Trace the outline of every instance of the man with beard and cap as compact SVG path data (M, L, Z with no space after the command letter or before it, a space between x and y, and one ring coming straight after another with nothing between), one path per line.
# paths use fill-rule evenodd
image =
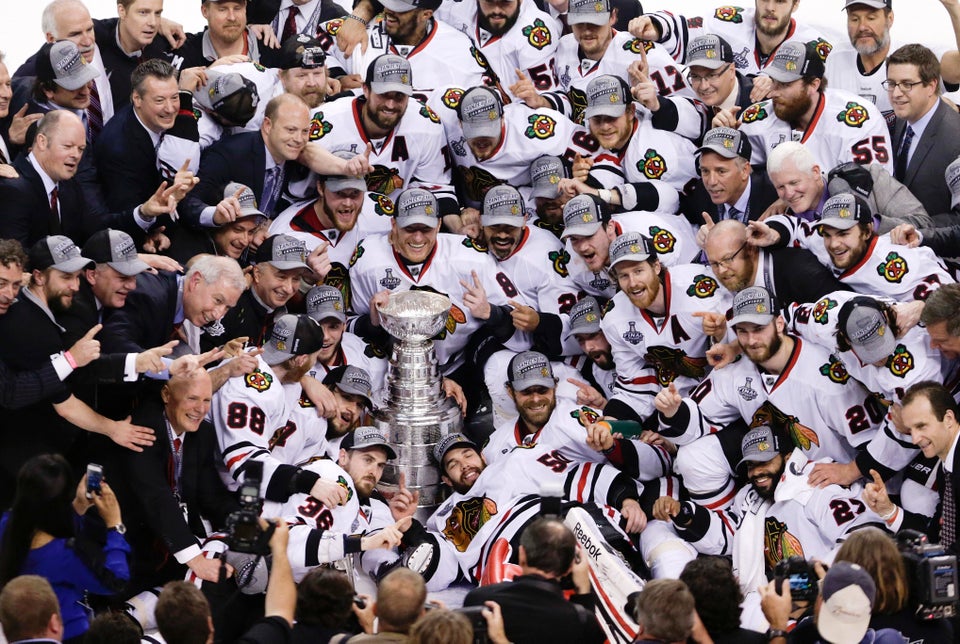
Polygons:
M592 296L585 296L570 310L568 327L570 336L578 343L581 353L565 360L578 371L577 378L566 380L577 387L577 402L603 411L608 399L613 396L616 390L616 372L611 346L601 328L602 311L597 299Z
M753 149L752 164L764 164L774 148L782 142L802 140L822 168L831 168L848 160L863 164L877 163L893 173L893 150L887 126L882 114L873 104L846 90L826 88L823 80L825 55L821 47L792 40L783 44L764 71L772 80L768 100L752 104L741 113L739 129L749 138ZM714 120L714 125L737 126L732 120L722 113Z
M863 485L858 482L846 487L835 484L819 487L810 484L807 479L818 463L830 463L829 459L810 460L801 449L793 449L790 439L767 424L761 424L748 431L740 442L740 456L737 469L743 469L750 483L738 491L730 506L717 513L692 500L680 501L672 497L665 497L655 502L654 515L658 520L671 522L679 534L703 554L733 556L734 571L745 594L753 592L772 578L776 565L792 556L825 560L851 530L870 524L882 525L881 519L860 500Z
M322 41L305 34L298 34L283 41L278 73L280 82L274 91L282 91L300 96L311 110L317 109L326 99L330 83L327 66L327 56L322 46ZM334 86L338 87L339 83L334 82Z
M531 219L531 225L547 230L559 238L563 229L563 206L570 198L559 189L560 179L568 178L569 172L560 157L551 155L540 155L530 165L530 188L521 187L521 194L526 195L525 199Z

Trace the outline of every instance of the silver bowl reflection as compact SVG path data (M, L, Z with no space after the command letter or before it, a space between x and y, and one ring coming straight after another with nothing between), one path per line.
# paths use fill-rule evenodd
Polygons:
M387 305L378 307L382 326L394 337L404 341L423 342L437 335L444 326L451 306L449 298L439 294L426 291L405 291L390 295Z

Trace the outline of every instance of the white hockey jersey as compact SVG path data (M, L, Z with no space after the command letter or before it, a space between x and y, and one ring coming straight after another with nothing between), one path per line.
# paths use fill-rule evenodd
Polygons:
M388 356L350 331L344 330L338 352L334 358L332 366L319 363L308 374L321 381L333 368L344 365L353 365L364 369L369 376L372 388L374 406L379 407L384 406L387 384L387 374L389 365Z

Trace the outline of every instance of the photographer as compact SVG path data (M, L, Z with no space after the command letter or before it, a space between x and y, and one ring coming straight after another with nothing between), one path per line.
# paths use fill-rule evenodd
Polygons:
M467 615L465 610L456 611L440 608L427 611L414 625L410 631L409 644L472 644L478 641L485 641L495 644L510 644L505 634L503 621L499 606L496 602L487 602L478 614ZM482 624L477 624L477 619L482 620Z
M858 564L869 574L876 584L876 593L870 627L875 629L888 628L898 629L911 643L953 642L953 629L950 620L944 618L929 620L921 620L915 616L915 608L911 602L909 581L902 554L890 536L876 528L868 527L853 533L844 543L836 554L835 561L846 561Z
M420 575L407 568L400 567L385 576L379 585L376 602L366 595L361 595L362 603L354 606L354 611L365 633L335 641L339 644L363 644L377 642L405 642L412 625L424 614L427 593L425 582Z

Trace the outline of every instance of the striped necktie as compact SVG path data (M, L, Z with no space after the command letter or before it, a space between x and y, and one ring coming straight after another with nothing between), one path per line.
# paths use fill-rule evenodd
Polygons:
M88 138L91 144L96 140L103 127L103 118L102 107L96 82L91 81L90 104L87 109L87 119Z

